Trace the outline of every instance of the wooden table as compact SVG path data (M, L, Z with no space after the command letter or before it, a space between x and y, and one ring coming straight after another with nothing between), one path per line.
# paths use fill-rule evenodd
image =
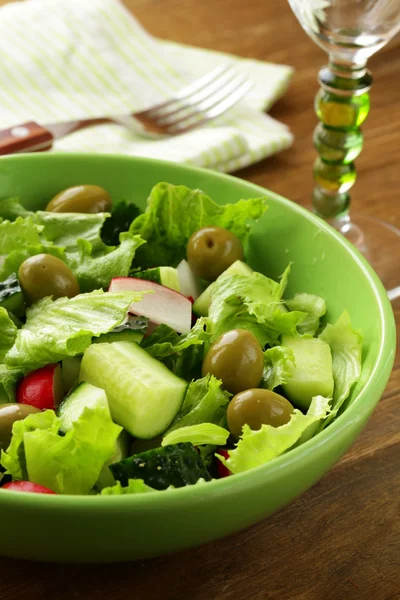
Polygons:
M59 600L81 599L114 600L283 600L400 600L400 357L398 353L392 377L377 409L359 440L332 471L312 489L280 513L233 537L170 557L123 565L99 566L70 566L44 565L0 559L0 599ZM241 177L271 189L298 202L307 204L312 187L311 166L315 155L312 145L312 131L314 127L313 97L317 89L316 73L326 58L302 31L284 0L126 0L127 5L150 32L164 38L239 54L247 57L294 65L296 72L289 92L270 113L289 125L295 134L295 144L289 151L237 173ZM360 176L353 193L353 207L369 214L377 214L400 227L400 108L400 38L396 39L370 61L376 79L372 92L372 111L364 127L366 146L357 163ZM396 263L400 274L400 257L391 255L388 259ZM397 308L397 325L400 321L400 312Z

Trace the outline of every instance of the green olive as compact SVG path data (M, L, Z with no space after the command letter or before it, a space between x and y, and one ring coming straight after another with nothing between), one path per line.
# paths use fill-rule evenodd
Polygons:
M111 198L107 191L100 187L95 185L80 185L65 189L56 195L47 205L46 211L66 213L64 212L81 213L98 213L111 211L112 203Z
M79 286L74 275L67 265L59 259L51 255L45 254L39 254L29 258L22 263L18 272L18 278L25 297L29 303L33 303L42 298L49 296L55 298L66 297L71 298L79 294Z
M243 260L243 249L240 240L228 230L218 227L205 227L195 232L190 238L187 247L187 259L190 267L194 274L208 281L213 281L237 260Z
M248 389L235 395L228 406L227 415L228 428L232 435L237 438L241 435L243 425L246 424L253 430L259 430L263 424L268 424L276 428L289 422L294 409L291 403L284 397L272 391L258 388L259 389Z
M30 414L40 412L40 410L35 407L25 404L11 403L13 404L4 404L0 405L0 451L7 449L11 441L13 424L17 421L22 420Z
M204 359L202 367L202 372L203 376L209 373L222 380L225 389L234 394L259 385L262 377L264 363L262 350L260 344L252 333L246 330L240 329L235 329L222 334L210 347Z

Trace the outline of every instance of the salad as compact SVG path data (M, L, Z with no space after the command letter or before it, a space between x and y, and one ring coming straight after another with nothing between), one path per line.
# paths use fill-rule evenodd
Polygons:
M89 184L61 190L42 211L30 212L15 197L0 201L0 493L10 490L79 495L114 495L156 492L235 475L265 464L316 435L335 418L361 373L362 335L353 328L346 310L334 324L326 321L326 299L305 292L288 299L284 295L291 268L289 264L278 282L252 269L246 261L252 227L267 211L267 198L249 199L221 206L200 191L161 182L152 189L144 213L134 204L112 197L102 188Z

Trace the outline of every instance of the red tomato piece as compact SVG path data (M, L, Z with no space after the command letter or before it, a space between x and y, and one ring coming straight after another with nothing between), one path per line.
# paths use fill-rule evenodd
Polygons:
M62 386L60 368L58 364L52 364L41 368L25 376L18 386L17 391L17 402L30 405L42 410L50 409L54 410L62 398Z
M217 469L218 477L221 478L228 476L232 474L226 466L218 459L217 460ZM230 458L229 457L229 451L225 449L220 449L215 453L222 456L226 459Z
M55 492L43 486L27 481L14 481L3 485L1 489L7 489L13 491L27 492L38 493L51 494L55 494Z

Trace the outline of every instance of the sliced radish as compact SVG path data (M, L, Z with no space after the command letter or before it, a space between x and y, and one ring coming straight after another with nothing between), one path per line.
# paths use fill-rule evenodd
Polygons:
M180 292L184 295L188 297L192 297L194 301L200 296L203 290L199 279L195 276L186 260L182 260L177 269L180 287Z
M153 324L166 324L179 333L187 333L191 330L192 308L192 304L188 298L180 293L151 281L134 278L124 277L112 279L109 289L110 292L131 291L149 291L154 292L145 295L141 301L132 303L130 307L129 312L136 315L148 317Z
M17 390L17 402L33 406L41 410L54 409L59 405L63 397L63 389L61 371L60 366L56 364L52 364L41 368L25 376L19 384Z
M26 492L40 493L47 494L55 494L55 492L43 486L27 481L14 481L3 485L1 489L5 489L13 491Z

